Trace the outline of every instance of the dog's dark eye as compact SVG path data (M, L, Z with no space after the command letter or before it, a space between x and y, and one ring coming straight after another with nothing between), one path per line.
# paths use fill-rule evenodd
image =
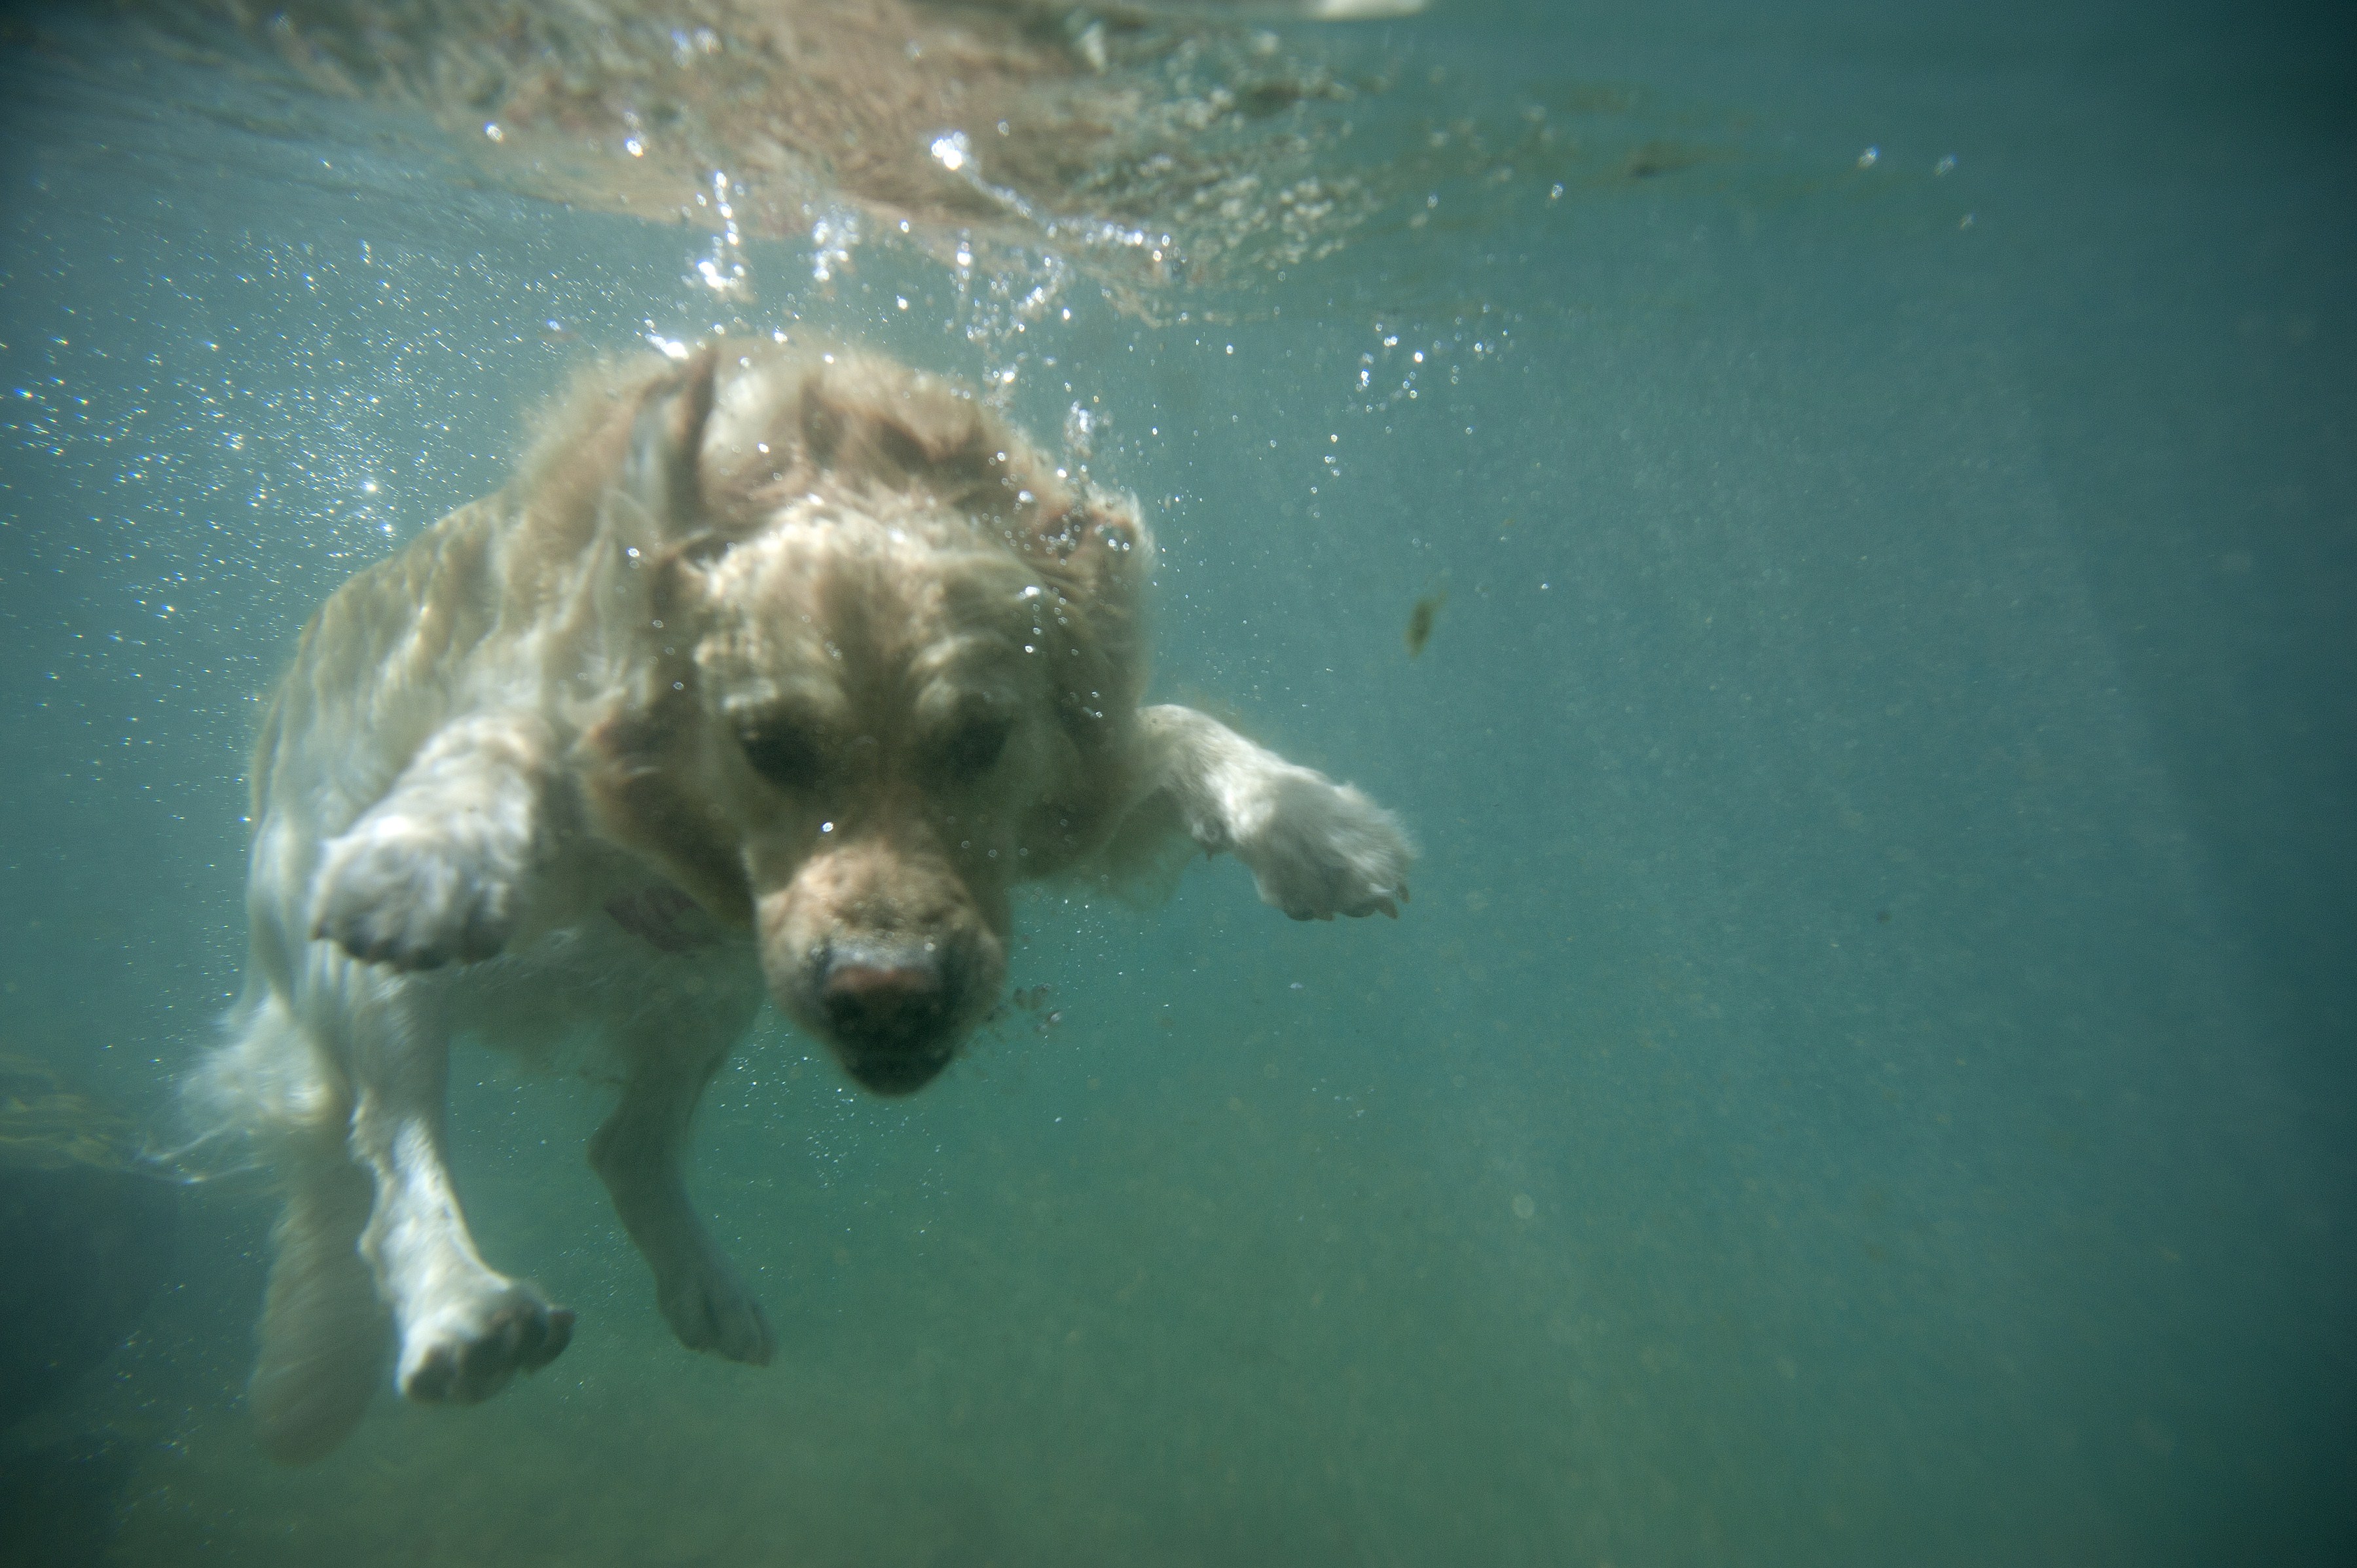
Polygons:
M816 742L806 729L790 721L773 720L748 725L739 733L740 743L749 764L765 780L780 789L807 789L816 782L821 768L821 755Z
M976 778L995 765L1003 752L1012 727L1011 721L1004 716L978 716L966 720L952 733L944 752L944 760L952 776L962 779Z

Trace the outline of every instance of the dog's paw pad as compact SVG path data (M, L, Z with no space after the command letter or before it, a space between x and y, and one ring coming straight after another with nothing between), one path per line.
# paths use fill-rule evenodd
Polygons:
M1277 781L1265 814L1249 839L1238 842L1237 852L1253 871L1263 899L1297 920L1397 914L1396 904L1407 897L1405 873L1414 857L1414 849L1394 818L1356 789L1302 768Z
M493 957L505 945L512 927L513 875L486 850L436 826L397 814L371 815L328 845L315 904L313 937L335 941L356 958L415 971Z
M752 1365L769 1365L774 1350L773 1334L763 1310L726 1258L715 1254L658 1283L658 1305L683 1346Z
M573 1311L546 1303L526 1285L511 1283L483 1302L445 1313L411 1332L404 1339L399 1383L404 1396L422 1402L473 1403L496 1393L518 1370L533 1371L552 1361L569 1343L575 1321Z

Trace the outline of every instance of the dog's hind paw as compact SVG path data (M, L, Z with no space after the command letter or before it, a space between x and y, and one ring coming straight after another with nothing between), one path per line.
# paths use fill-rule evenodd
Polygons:
M761 1307L726 1257L707 1248L694 1264L669 1273L658 1282L658 1305L683 1346L753 1365L769 1365L774 1350L772 1332Z
M504 1385L517 1370L533 1371L554 1359L568 1345L576 1316L569 1309L550 1305L528 1283L510 1281L476 1297L451 1304L405 1328L397 1377L404 1396L423 1402L473 1403L487 1398Z
M515 873L488 845L471 842L444 823L421 821L404 812L381 811L363 817L350 832L328 843L314 908L313 937L335 941L356 958L412 971L482 961L500 952L512 930L517 899Z
M1262 899L1297 919L1330 919L1337 914L1356 917L1380 913L1396 918L1396 903L1408 899L1405 873L1414 857L1413 846L1395 818L1353 787L1337 784L1310 769L1287 767L1269 781L1266 799L1248 830L1237 836L1233 850L1253 872Z

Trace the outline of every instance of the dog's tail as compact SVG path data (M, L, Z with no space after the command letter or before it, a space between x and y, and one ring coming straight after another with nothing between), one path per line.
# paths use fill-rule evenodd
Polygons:
M358 1244L373 1202L373 1183L347 1152L351 1104L350 1089L274 989L258 982L230 1016L226 1038L209 1053L184 1088L186 1109L199 1133L190 1150L242 1150L243 1164L260 1155L276 1170L285 1191L285 1207L274 1233L274 1255L260 1330L260 1354L247 1392L265 1451L285 1463L321 1458L349 1434L386 1374L392 1324Z
M349 1116L348 1100L275 990L257 976L222 1022L220 1038L203 1053L180 1087L179 1121L182 1141L161 1155L191 1181L209 1181L254 1170L275 1157L282 1138Z

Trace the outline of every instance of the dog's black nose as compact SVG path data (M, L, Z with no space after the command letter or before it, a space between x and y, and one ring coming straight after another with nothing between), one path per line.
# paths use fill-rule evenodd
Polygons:
M865 1086L883 1094L905 1094L920 1087L945 1068L952 1050L953 998L946 967L934 942L896 940L839 944L830 949L819 993L828 1027L851 1074Z

